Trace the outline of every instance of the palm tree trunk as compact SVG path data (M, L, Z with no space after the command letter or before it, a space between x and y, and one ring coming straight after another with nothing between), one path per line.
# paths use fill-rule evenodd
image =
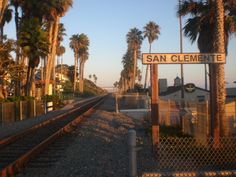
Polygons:
M75 62L74 67L74 76L73 89L74 94L75 94L76 88L77 74L77 68L78 58L77 54L74 54L74 64Z
M214 147L219 147L220 141L221 129L221 122L225 117L225 89L224 68L224 64L215 64L214 67L215 72L214 75L214 86L215 86L213 94L215 94L214 107L214 128L213 133L214 143ZM216 4L215 8L216 12L216 23L215 30L216 28L215 35L216 45L215 52L220 53L225 53L224 32L224 9L223 0L216 0Z
M55 68L56 52L56 47L57 43L58 31L60 20L60 16L57 16L56 20L54 24L54 32L53 36L52 51L52 68L53 84L53 92L54 94L56 89L55 76Z
M84 90L84 68L85 62L82 62L82 68L81 66L82 72L81 70L82 78L81 91L83 94ZM95 81L95 83L96 83L96 82Z
M136 77L136 73L137 63L137 50L135 47L133 57L134 61L134 65L133 76L133 80L132 83L133 81L132 85L132 89L134 89Z
M0 41L3 42L4 31L3 33L4 28L2 24L0 26L0 32L1 30L0 34L1 32L0 37Z
M30 67L29 65L28 67L27 76L26 87L26 91L25 89L26 96L30 96L30 92L32 87L32 84L34 80L35 72L34 73L35 69Z
M53 24L54 23L50 22L49 27L49 50L48 50L49 52L47 56L47 63L45 73L45 82L44 91L44 95L48 95L49 93L49 85L51 77L51 67L52 59L51 55L52 49L51 51L52 47L52 38Z
M82 66L83 61L82 63L80 59L79 70L79 92L82 93L83 93L83 87L82 89L83 86L83 82L82 84L83 81L83 77L82 79L83 75L83 67L82 69L83 65Z
M16 34L17 42L19 39L19 18L18 5L17 5L13 8L15 8L15 20ZM21 85L23 85L21 80L17 80L16 82L15 89L15 94L16 96L20 96L21 94ZM21 55L21 49L18 43L16 45L16 63L19 64L20 62L20 57L22 60ZM20 79L21 76L21 73L18 74Z
M3 19L4 13L8 4L8 0L2 0L0 3L0 23L1 23Z
M148 75L148 71L150 67L150 65L147 65L146 68L145 78L144 89L146 89L147 85ZM149 43L149 53L151 53L151 43Z

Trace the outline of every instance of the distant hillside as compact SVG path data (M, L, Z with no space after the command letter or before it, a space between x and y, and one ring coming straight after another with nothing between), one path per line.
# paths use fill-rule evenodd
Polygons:
M84 79L84 85L85 87L84 92L85 96L86 94L93 95L98 95L102 94L107 93L107 91L101 88L94 84L95 83L90 80L86 79Z

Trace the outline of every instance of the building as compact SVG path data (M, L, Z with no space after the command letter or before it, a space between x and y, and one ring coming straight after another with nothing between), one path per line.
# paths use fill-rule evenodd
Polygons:
M210 94L211 93L207 90L196 86L192 83L190 83L184 85L184 100L187 101L201 102L209 100ZM168 87L166 91L161 93L159 95L162 100L173 100L177 101L181 100L181 92L182 88L180 84L179 86L174 86ZM178 79L177 82L179 81Z
M178 75L174 80L174 86L176 87L177 86L181 86L182 85L182 81L180 77L179 79Z
M159 79L158 82L159 89L159 93L166 92L167 90L168 85L167 84L167 79L165 78L161 78L163 79Z
M226 101L229 102L235 100L236 100L236 88L226 88Z

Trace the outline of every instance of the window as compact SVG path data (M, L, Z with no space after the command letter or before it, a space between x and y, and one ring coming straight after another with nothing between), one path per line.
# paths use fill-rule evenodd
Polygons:
M198 96L197 97L198 101L201 102L205 101L205 96L204 95L200 95Z

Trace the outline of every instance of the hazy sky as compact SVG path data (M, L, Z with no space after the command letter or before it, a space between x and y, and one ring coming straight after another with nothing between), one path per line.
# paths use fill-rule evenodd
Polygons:
M122 67L121 60L127 49L126 36L130 29L135 27L141 30L150 21L156 22L160 27L161 34L156 42L153 43L152 51L158 53L174 53L179 52L179 20L177 17L176 12L178 0L74 0L73 8L68 11L61 21L65 26L67 35L64 40L63 44L66 48L66 53L64 56L64 62L70 65L74 64L73 52L69 47L69 38L74 34L79 34L84 33L90 38L89 59L85 65L85 78L90 74L96 74L98 78L98 85L103 86L113 86L114 82L119 80L120 74ZM225 76L227 83L228 81L227 87L236 86L232 82L236 80L236 39L233 35L229 45L229 52L225 69L226 73ZM204 87L204 66L199 64L197 65L184 65L184 73L185 83L191 82L196 84L197 86ZM173 85L173 80L177 75L180 76L180 65L159 65L159 78L167 78L169 86ZM191 44L189 40L185 38L183 44L184 52L199 52L196 46ZM10 23L5 30L9 34L9 38L13 33L14 29L14 25ZM148 43L147 39L143 41L142 48L142 52L148 52ZM138 63L139 68L143 71L143 78L145 69L140 60ZM183 24L185 24L185 20L183 18Z

